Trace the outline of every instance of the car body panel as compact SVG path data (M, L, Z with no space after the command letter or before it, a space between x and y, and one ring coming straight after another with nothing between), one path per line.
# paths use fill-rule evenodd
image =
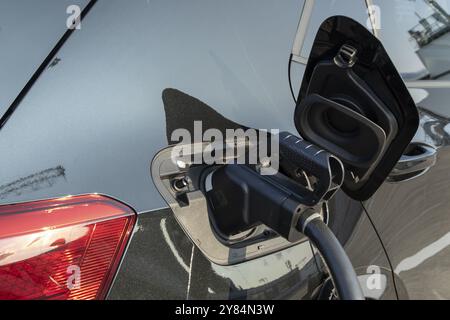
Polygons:
M426 110L437 108L429 105L426 99L418 104L421 108L421 126L414 140L427 143L436 147L438 152L436 164L423 174L410 180L396 183L385 182L370 201L366 202L366 208L371 216L385 246L392 263L394 271L405 287L411 299L440 299L450 297L449 283L450 257L449 237L450 231L450 176L449 119L431 113ZM441 103L448 106L448 101L444 99ZM439 92L433 92L443 97ZM450 89L442 89L448 92Z
M66 22L70 15L65 10L71 5L76 5L82 10L89 0L41 0L37 6L34 0L18 0L16 1L1 1L0 6L0 44L2 48L0 52L0 100L0 118L8 108L42 62L67 30Z
M308 241L285 250L237 265L223 266L210 262L181 230L170 209L162 209L140 215L129 247L108 297L113 300L120 299L311 299L323 279L322 266L319 261L314 259ZM380 269L380 287L365 291L367 296L378 299L396 299L397 295L389 263L376 233L359 203L352 200L341 193L338 200L341 209L345 209L349 214L342 218L346 223L347 228L339 227L341 221L332 222L331 226L348 253L363 286L367 288L366 284L374 266Z
M0 201L4 203L71 194L94 192L104 193L120 199L134 207L139 212L166 206L150 179L149 172L150 162L157 151L167 145L162 97L162 91L169 87L177 88L209 104L226 117L251 127L294 129L291 116L294 104L289 94L285 66L298 22L301 1L295 0L281 6L269 1L263 3L249 2L237 13L232 4L210 4L200 1L192 5L175 3L137 1L131 5L120 1L99 1L82 23L82 29L74 33L57 54L60 61L57 66L45 71L2 130L0 137L0 150L10 155L2 160L1 184L10 183L50 168L64 167L64 178L58 179L51 185L38 186L31 190L14 190L7 194L0 190ZM252 13L257 24L245 18ZM178 24L165 23L170 18ZM267 46L266 37L274 42ZM40 156L30 158L34 153Z
M320 283L321 277L316 265L308 242L276 254L267 256L244 263L231 266L222 266L209 262L184 233L175 219L170 209L163 209L139 217L139 222L126 256L108 299L276 299L289 297L304 298L309 298L312 292ZM158 246L148 246L152 243L158 243Z
M203 101L229 119L251 127L268 129L273 128L296 132L292 118L295 105L290 95L287 78L287 63L303 4L302 0L276 1L247 1L239 4L238 11L235 3L202 1L132 1L109 0L97 2L82 23L82 28L73 33L56 55L60 62L42 74L0 132L0 204L4 204L88 193L106 194L131 206L139 213L138 222L110 294L110 298L273 298L278 297L309 298L322 274L307 243L252 261L229 267L222 267L211 263L191 244L174 220L150 178L150 163L155 154L167 145L165 117L161 93L166 88L177 88ZM385 285L377 296L390 299L396 298L389 262L375 230L360 204L342 196L338 211L355 212L350 222L333 226L334 232L344 234L341 239L359 274L367 275L369 266L376 264L385 276ZM253 269L262 269L257 277L250 277Z
M436 163L427 171L408 180L394 183L388 181L384 183L371 199L364 204L382 240L392 264L398 286L404 287L406 295L399 298L424 299L448 299L450 295L449 277L450 263L449 235L450 229L450 165L449 132L450 110L450 85L448 71L448 63L450 55L450 46L443 45L438 37L436 44L439 54L447 57L440 61L442 75L435 78L421 58L421 48L413 40L409 31L418 26L421 18L428 21L436 11L425 1L410 2L406 1L372 0L381 14L381 28L378 32L380 38L398 70L402 74L419 109L420 117L420 126L412 142L426 143L438 149ZM450 9L450 0L437 0L437 4L448 13ZM431 42L423 48L428 50L435 44ZM448 31L443 37L448 37Z

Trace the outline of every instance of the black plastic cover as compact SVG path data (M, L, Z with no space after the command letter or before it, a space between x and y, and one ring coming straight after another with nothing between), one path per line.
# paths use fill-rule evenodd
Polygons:
M417 131L419 120L417 108L402 79L379 40L363 26L350 18L342 16L335 16L327 19L321 26L315 39L298 97L294 120L297 129L302 137L342 159L346 173L342 189L352 198L358 200L366 200L373 195L389 174Z

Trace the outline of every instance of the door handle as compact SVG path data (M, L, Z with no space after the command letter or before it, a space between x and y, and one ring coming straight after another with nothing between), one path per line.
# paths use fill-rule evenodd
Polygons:
M417 177L422 175L428 171L436 163L437 151L434 147L425 143L419 142L414 142L409 145L400 159L388 177L386 181L393 182L397 182L409 180Z

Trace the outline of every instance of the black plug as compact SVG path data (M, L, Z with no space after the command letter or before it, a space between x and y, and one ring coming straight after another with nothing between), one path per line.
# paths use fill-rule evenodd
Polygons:
M312 206L306 206L301 203L301 196L292 190L292 182L280 174L276 176L263 176L245 165L232 164L220 168L212 175L212 190L208 193L216 224L220 231L228 235L233 235L249 229L261 223L267 226L289 241L294 242L306 235L318 249L329 269L340 299L358 300L365 299L355 272L349 259L341 245L332 232L322 220L320 213L320 205Z
M297 185L281 174L274 176L263 176L245 165L230 164L220 168L212 176L212 190L208 193L216 225L221 232L227 235L234 235L252 228L260 224L264 224L291 242L301 239L302 235L296 228L297 221L300 214L306 207L302 205L300 194L306 190L301 190L301 186Z
M278 136L279 142L279 152L271 156L278 157L281 171L274 175L261 175L249 166L234 164L226 165L218 169L212 176L212 189L208 194L214 217L217 227L221 233L231 236L250 229L260 224L264 224L289 241L298 241L302 236L296 227L299 214L306 208L316 208L319 212L323 200L328 200L339 188L343 181L343 166L339 159L327 152L287 132L283 132ZM315 181L313 187L302 184L296 177L297 172L304 172Z

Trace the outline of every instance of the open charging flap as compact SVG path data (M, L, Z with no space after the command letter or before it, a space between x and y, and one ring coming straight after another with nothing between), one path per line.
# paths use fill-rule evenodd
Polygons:
M294 119L297 130L303 138L335 155L343 162L345 169L345 177L342 189L347 195L356 200L366 200L371 197L391 171L412 139L418 128L419 118L416 106L400 76L379 40L363 26L352 19L342 16L333 16L323 22L316 36L305 72L297 101Z

